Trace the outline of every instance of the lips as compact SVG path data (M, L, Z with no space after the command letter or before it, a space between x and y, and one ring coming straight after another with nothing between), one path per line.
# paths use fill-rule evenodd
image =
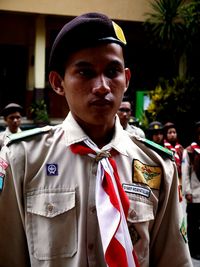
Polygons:
M111 106L112 105L112 101L104 98L105 99L95 99L91 101L90 100L90 105L95 106L101 106L99 107L106 106Z

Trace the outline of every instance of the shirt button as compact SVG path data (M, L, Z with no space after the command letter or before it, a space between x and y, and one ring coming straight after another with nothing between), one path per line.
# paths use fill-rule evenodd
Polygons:
M129 214L129 215L132 220L134 218L136 214L135 211L131 210Z
M96 207L94 206L90 208L90 212L92 213L96 213Z
M89 244L88 247L89 250L91 250L95 247L94 246L93 244Z
M95 169L97 168L93 168L92 170L92 174L95 175L96 175L97 170Z
M52 212L54 208L54 207L50 202L47 206L47 211Z

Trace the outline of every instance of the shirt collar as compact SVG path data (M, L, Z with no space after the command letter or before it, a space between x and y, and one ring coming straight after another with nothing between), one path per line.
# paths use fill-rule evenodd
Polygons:
M62 124L62 127L64 131L64 136L66 145L69 146L72 144L84 141L84 140L88 140L92 141L83 130L72 116L71 112L69 112L68 115ZM130 139L127 132L123 130L123 129L120 123L118 116L116 116L115 121L115 131L112 140L106 145L102 148L102 150L106 150L110 148L112 148L116 150L120 153L128 156L126 148L126 143L130 143Z
M5 131L6 135L9 135L14 134L10 131L9 127L6 127ZM19 128L18 127L17 133L21 132L22 130Z

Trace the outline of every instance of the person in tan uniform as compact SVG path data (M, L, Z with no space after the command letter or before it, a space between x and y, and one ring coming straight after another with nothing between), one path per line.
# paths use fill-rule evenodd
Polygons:
M129 133L138 135L143 138L145 138L145 134L143 130L140 128L133 125L130 125L129 123L131 115L131 103L128 99L127 97L124 97L121 103L118 111L117 114L119 116L120 122L124 130L128 131Z
M186 207L187 215L187 224L188 240L190 252L194 266L200 266L200 248L199 244L200 236L200 121L195 123L193 130L194 130L194 141L188 146L184 150L183 154L182 167L183 187L183 191L186 201L187 209Z
M6 127L5 131L0 132L0 140L3 142L6 138L8 136L14 133L17 133L21 132L21 127L20 129L23 110L22 106L16 103L9 103L9 104L5 106L1 112L2 117L3 116L6 126Z
M122 29L104 14L96 13L88 13L77 17L63 27L57 37L52 47L49 66L50 70L49 79L54 91L66 98L70 111L62 124L29 130L17 135L12 135L0 152L0 217L0 266L7 267L51 267L101 267L105 266L154 267L192 267L177 189L178 179L174 160L170 151L154 147L153 143L141 137L128 134L121 126L117 113L124 94L127 89L131 75L129 69L125 67L124 58L126 42Z

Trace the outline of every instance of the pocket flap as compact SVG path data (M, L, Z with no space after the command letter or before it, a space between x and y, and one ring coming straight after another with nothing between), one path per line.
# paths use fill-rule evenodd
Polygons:
M27 212L34 214L52 218L65 212L75 207L75 193L74 191L62 192L55 192L47 191L49 192L39 191L35 191L27 194Z
M128 219L129 217L129 221L136 223L138 222L142 222L149 221L154 219L153 206L148 203L146 203L138 201L130 201L130 205L129 214Z

